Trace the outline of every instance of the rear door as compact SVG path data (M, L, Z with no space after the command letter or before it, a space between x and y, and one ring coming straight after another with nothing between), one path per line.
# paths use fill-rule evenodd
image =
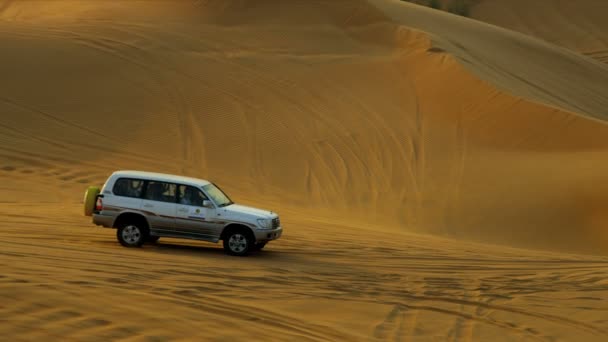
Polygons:
M179 185L178 190L178 199L176 221L176 231L180 234L197 238L208 239L212 240L219 237L219 231L221 231L221 225L215 220L216 212L216 208L207 208L203 206L203 201L208 199L206 195L199 189L195 187L184 185Z
M151 180L146 182L146 186L142 202L141 210L146 213L150 226L151 233L174 235L175 231L176 201L176 196L177 184Z

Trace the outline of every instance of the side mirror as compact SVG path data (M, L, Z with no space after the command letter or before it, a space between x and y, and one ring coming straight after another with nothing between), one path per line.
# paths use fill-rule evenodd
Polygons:
M213 208L213 205L210 200L203 200L203 207L208 208Z

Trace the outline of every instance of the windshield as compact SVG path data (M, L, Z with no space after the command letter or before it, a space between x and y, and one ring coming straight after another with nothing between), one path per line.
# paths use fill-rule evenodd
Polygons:
M202 187L203 189L212 200L220 207L226 206L235 203L230 200L230 199L221 189L214 184L210 183Z

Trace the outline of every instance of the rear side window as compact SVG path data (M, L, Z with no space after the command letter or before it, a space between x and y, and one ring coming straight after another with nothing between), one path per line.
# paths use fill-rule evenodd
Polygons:
M157 201L168 202L176 202L176 184L166 183L165 182L149 181L146 190L145 199Z
M143 180L121 178L116 181L112 191L116 196L133 197L137 198L141 197L144 183Z

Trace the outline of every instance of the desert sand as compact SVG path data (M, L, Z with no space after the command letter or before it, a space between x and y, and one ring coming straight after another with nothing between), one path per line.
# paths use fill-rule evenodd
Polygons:
M533 1L519 0L483 0L473 7L472 16L477 19L526 34L540 38L554 44L568 48L608 64L608 39L605 34L608 29L608 21L605 20L605 16L608 11L608 3L600 0L579 0L575 1L561 0L537 0Z
M162 341L166 340L355 341L606 341L608 332L608 67L602 54L608 30L591 1L581 1L575 16L559 16L567 1L541 1L527 10L539 13L523 28L515 23L524 16L523 1L480 0L467 18L396 0L358 0L40 1L0 1L0 303L0 336L12 341L51 340L93 340ZM82 213L82 198L87 185L100 185L117 168L173 173L214 180L238 203L278 211L285 230L282 238L247 258L228 257L217 244L162 238L158 244L136 249L120 247L113 230L96 227ZM568 26L594 33L595 39L584 42ZM557 40L542 32L565 31Z

